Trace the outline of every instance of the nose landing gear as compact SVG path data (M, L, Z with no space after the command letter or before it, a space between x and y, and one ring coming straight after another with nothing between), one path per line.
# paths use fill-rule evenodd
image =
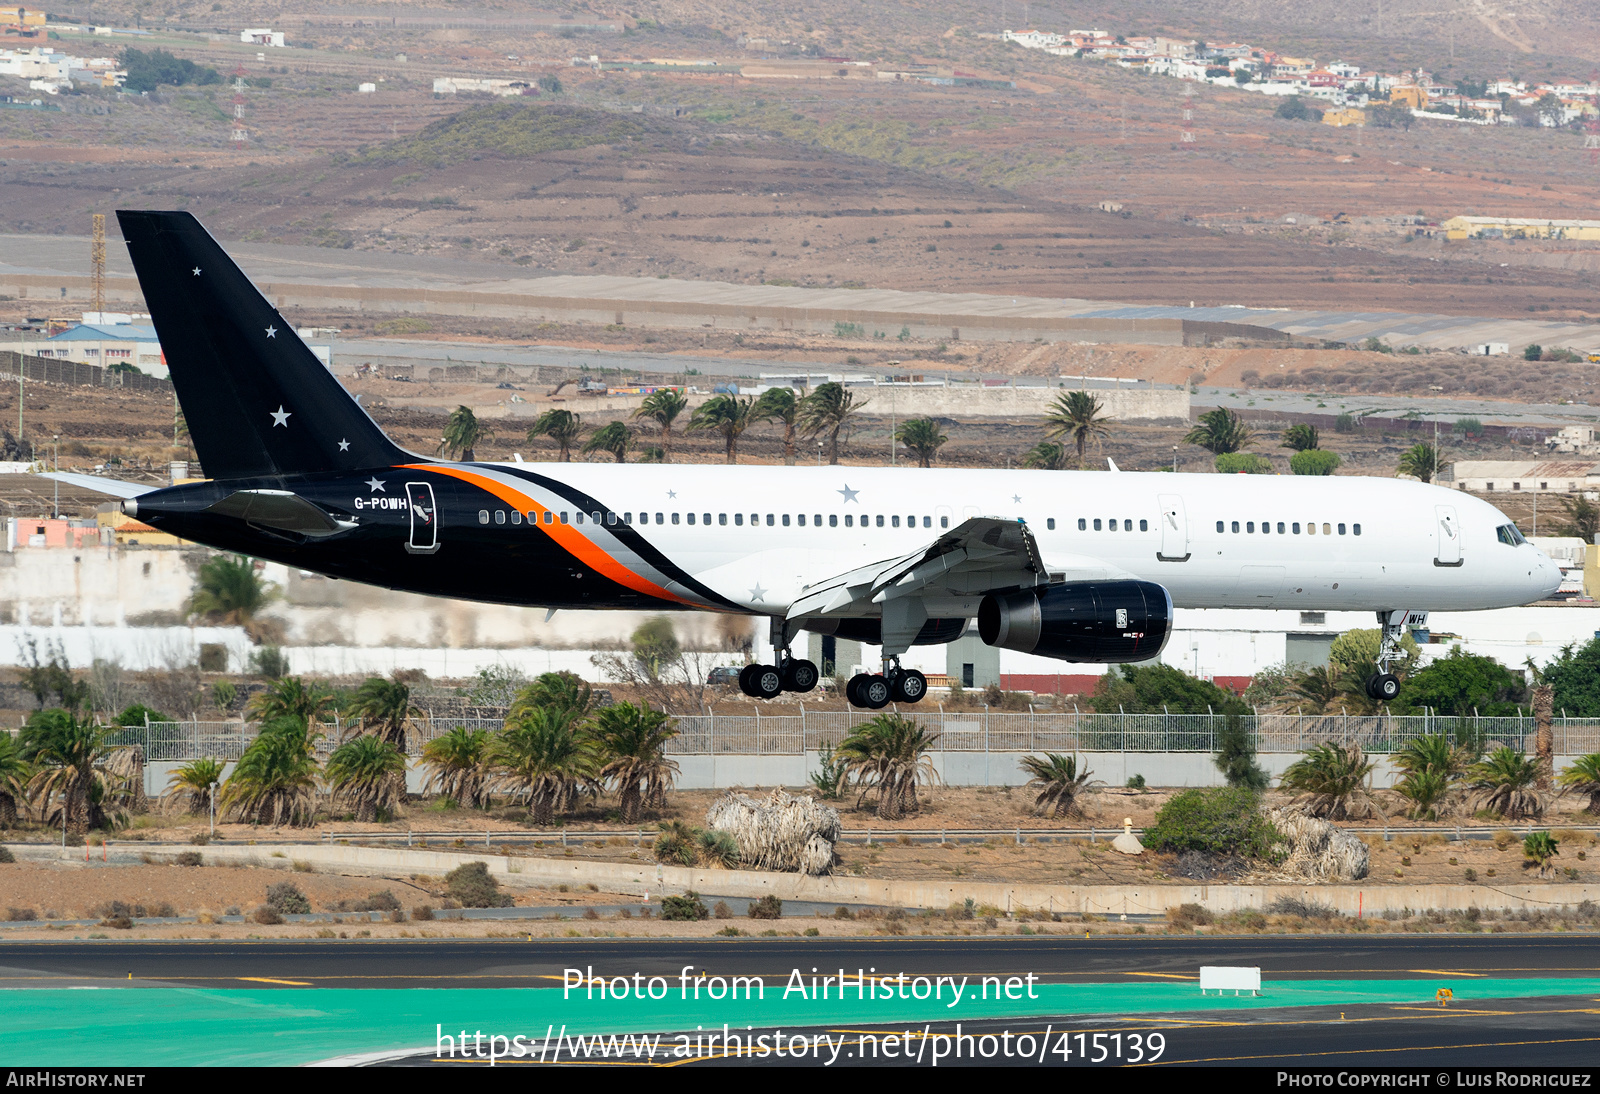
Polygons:
M1400 680L1390 669L1390 665L1399 658L1401 651L1401 638L1407 626L1426 626L1428 613L1424 611L1406 610L1392 610L1377 613L1381 629L1380 649L1377 659L1378 673L1366 680L1365 691L1374 701L1391 702L1397 697L1400 690Z

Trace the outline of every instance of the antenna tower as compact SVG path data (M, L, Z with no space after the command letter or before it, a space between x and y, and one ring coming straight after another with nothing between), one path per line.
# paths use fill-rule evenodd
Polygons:
M243 93L245 87L244 70L241 64L234 73L234 94L232 99L233 109L232 129L230 139L234 144L242 144L248 140L248 136L243 120L246 100Z
M93 214L92 219L91 264L91 280L94 310L98 313L103 313L105 309L105 271L106 263L105 214Z
M1181 139L1183 143L1196 143L1196 138L1193 130L1194 110L1193 100L1197 93L1191 83L1184 88L1183 127Z

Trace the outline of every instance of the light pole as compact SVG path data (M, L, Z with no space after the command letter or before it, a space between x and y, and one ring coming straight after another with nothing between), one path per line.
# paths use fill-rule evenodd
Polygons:
M59 435L54 435L52 438L54 458L54 469L55 473L59 474ZM59 479L55 479L54 502L54 513L55 519L59 519L60 515L59 510Z
M219 783L213 780L208 789L210 800L210 835L214 840L215 832L215 798Z
M818 438L817 443L817 463L819 467L822 465L822 454L824 446L824 441Z
M1172 470L1177 473L1178 467L1178 445L1172 446L1173 454L1173 461Z

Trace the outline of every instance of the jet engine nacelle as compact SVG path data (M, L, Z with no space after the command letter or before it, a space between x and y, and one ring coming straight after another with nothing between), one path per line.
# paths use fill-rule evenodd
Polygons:
M1013 593L989 594L980 604L978 618L979 634L987 645L1076 662L1116 663L1144 661L1158 657L1169 635L1172 621L1172 601L1166 589L1151 581L1128 580L1053 584Z

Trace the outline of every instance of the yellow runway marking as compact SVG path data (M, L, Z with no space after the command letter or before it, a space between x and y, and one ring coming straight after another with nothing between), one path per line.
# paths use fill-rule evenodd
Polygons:
M1419 969L1412 969L1408 972L1463 977L1484 977L1488 975L1487 973L1468 972L1457 970Z
M232 979L243 981L259 982L292 986L313 986L311 982L307 981L300 981L262 977L236 977Z
M1469 1048L1488 1048L1525 1047L1545 1045L1600 1042L1600 1037L1533 1041L1491 1042L1465 1044L1453 1044L1383 1048L1346 1049L1311 1053L1301 1052L1291 1053L1297 1057L1318 1057L1363 1054L1457 1050ZM1286 1053L1243 1056L1203 1058L1191 1058L1182 1060L1158 1061L1152 1064L1132 1065L1128 1066L1161 1066L1165 1063L1184 1064L1245 1061L1282 1058Z
M1122 975L1151 977L1175 979L1191 981L1198 980L1198 976L1186 974L1178 974L1154 972L1148 972L1130 971Z

